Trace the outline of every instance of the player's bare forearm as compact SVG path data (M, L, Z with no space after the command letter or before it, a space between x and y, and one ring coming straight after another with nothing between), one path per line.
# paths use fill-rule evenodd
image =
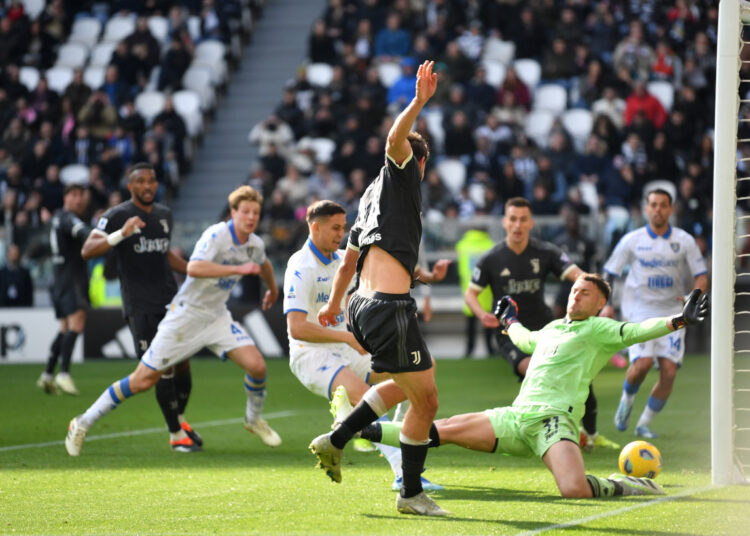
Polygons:
M700 289L704 293L706 292L708 285L708 278L706 274L703 274L696 277L694 283L694 288Z
M192 260L187 263L187 275L196 278L213 278L230 276L235 275L246 275L242 270L245 265L225 265L203 260Z
M169 263L172 270L177 273L186 274L187 272L187 261L181 256L177 254L174 250L170 250L167 254Z
M465 302L476 318L480 320L483 326L489 328L495 328L500 326L499 322L495 316L484 311L478 300L479 291L478 291L470 286L465 292L464 297Z
M298 311L290 311L287 315L287 322L290 334L294 339L316 343L349 343L349 338L353 336L347 331L342 331L326 328L311 322L306 319L306 314Z
M437 84L437 75L432 72L434 61L425 61L418 69L415 96L409 104L397 117L389 132L386 145L386 153L399 165L411 154L411 148L407 138L412 126L423 107L429 100L435 92Z
M348 247L346 253L342 262L334 275L331 294L327 303L340 304L353 277L356 271L356 264L358 256L358 252Z
M565 278L574 283L580 275L585 272L576 265L572 265L565 274Z
M111 248L110 244L107 241L107 234L95 229L90 233L81 249L81 255L84 260L88 260L102 256L108 252Z

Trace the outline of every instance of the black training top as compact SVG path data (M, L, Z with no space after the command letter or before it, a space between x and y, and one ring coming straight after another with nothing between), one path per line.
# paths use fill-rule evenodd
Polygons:
M361 198L357 218L350 232L349 246L359 251L357 266L357 275L361 272L364 260L371 245L377 245L398 260L405 268L412 278L417 261L422 231L421 212L421 171L412 153L399 167L390 157L386 156L386 163L381 169L379 176L370 184Z
M151 213L146 213L129 200L107 210L100 219L96 228L108 234L119 230L130 217L138 216L147 224L138 233L134 233L123 240L113 248L120 280L124 314L162 312L177 292L177 285L167 255L169 251L172 225L172 211L165 205L153 203Z
M532 330L540 329L554 318L544 299L544 281L550 272L562 279L575 265L571 262L566 253L553 244L531 238L525 250L519 255L510 249L505 241L493 247L480 258L473 271L471 285L478 290L490 286L494 299L498 300L504 295L509 295L517 302L519 319L523 325Z
M58 293L75 285L80 285L88 289L88 276L86 264L81 255L81 249L83 244L91 231L91 227L85 223L74 213L61 207L54 215L51 220L50 245L52 256L54 283L54 290Z

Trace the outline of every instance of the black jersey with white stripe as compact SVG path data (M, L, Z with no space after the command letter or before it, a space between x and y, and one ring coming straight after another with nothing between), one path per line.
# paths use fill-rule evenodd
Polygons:
M475 267L472 276L471 286L478 290L490 286L495 302L505 295L510 295L518 304L519 319L523 325L532 330L540 329L554 318L551 311L544 301L544 282L548 275L553 274L563 280L575 265L561 249L550 243L531 238L523 253L517 254L507 245L506 241L496 245L482 256Z
M55 290L60 290L71 287L75 284L83 285L83 288L88 288L88 276L86 263L81 256L81 248L91 230L90 226L85 223L74 213L61 207L51 218L50 245L52 256L54 284Z
M422 175L413 153L399 166L387 155L386 163L381 169L379 176L368 186L360 202L357 219L350 233L350 247L360 250L357 265L357 275L361 272L364 260L371 245L377 245L398 260L412 277L417 261L422 231L421 212L422 203L420 186Z
M96 229L109 234L120 229L131 216L138 216L147 224L138 233L134 233L112 248L115 256L125 314L162 312L177 292L177 285L168 258L173 220L171 210L165 205L154 203L150 212L143 211L130 200L108 209L100 218Z

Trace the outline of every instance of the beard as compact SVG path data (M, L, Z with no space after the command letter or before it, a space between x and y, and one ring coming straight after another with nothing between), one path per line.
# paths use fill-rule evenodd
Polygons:
M152 205L155 201L155 195L149 200L144 199L144 198L137 194L133 193L133 197L140 203L143 205L148 206Z

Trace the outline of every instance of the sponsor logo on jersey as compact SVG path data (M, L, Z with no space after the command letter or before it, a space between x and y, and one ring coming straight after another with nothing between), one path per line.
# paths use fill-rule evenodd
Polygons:
M505 277L510 276L510 270L506 267L500 272L500 276Z
M146 253L155 252L166 253L169 248L169 240L165 238L149 239L140 236L140 240L135 244L133 248L136 253Z
M365 246L373 243L382 240L380 233L376 233L367 237L361 242L361 246Z
M524 293L531 293L539 291L541 287L541 280L537 278L535 279L517 280L513 279L509 279L507 289L507 293L512 295Z
M327 277L318 277L317 280L317 282L326 282L330 279Z
M316 299L316 303L327 303L329 298L329 293L319 292L317 295Z
M650 251L652 248L649 246L638 246L637 249L639 251Z
M539 273L540 269L540 260L537 258L532 258L534 259L530 259L530 261L532 268L532 272L536 274Z
M673 267L679 265L679 260L668 260L656 258L652 259L639 258L638 260L641 265L645 268Z

